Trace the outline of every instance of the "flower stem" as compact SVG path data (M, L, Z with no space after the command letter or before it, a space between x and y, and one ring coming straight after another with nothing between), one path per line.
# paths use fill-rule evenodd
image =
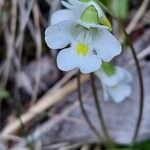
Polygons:
M97 92L94 78L94 74L92 72L91 74L91 83L92 87L91 85L93 94L94 97L95 103L96 108L100 123L100 127L102 127L102 131L103 130L106 142L107 143L109 144L107 145L105 145L109 148L114 148L114 145L111 139L110 138L106 125L104 119L100 105L100 103Z
M130 40L129 36L124 27L117 18L113 15L112 15L113 13L108 10L101 2L98 2L101 7L113 18L118 22L125 36L129 46L130 46L131 50L135 63L137 70L139 82L140 91L139 94L139 101L140 99L139 109L137 121L135 128L135 130L132 138L131 145L133 146L135 144L136 140L137 139L141 124L142 118L144 107L144 86L142 73L138 58L137 57L136 52L131 41Z
M132 145L134 145L134 143L135 143L138 136L139 131L140 129L142 118L144 107L144 86L142 73L138 58L137 57L136 53L131 41L130 40L130 39L126 31L124 30L123 30L129 45L131 47L131 51L136 65L138 75L140 90L139 95L140 93L139 98L140 98L139 109L137 121L135 129L132 140Z
M91 122L87 114L85 109L84 108L82 97L81 90L80 76L80 72L78 72L77 80L78 84L78 98L81 110L84 117L86 121L90 128L93 132L99 139L101 141L102 141L101 137L99 133L92 123Z

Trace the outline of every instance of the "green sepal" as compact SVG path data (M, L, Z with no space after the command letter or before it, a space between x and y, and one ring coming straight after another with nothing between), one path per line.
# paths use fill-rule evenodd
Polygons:
M105 73L109 76L113 76L115 74L116 70L115 66L112 64L107 62L103 62L102 64L102 68Z
M110 22L106 16L99 18L99 22L100 24L108 27L109 31L112 31L112 26Z
M99 21L99 23L97 23L105 26L109 28L107 29L110 31L112 31L112 26L109 20L106 16L100 17L98 15ZM94 0L97 4L100 8L99 4L100 0ZM83 0L81 1L88 2L89 2L89 0Z
M92 4L91 6L87 7L83 12L80 18L83 22L88 23L90 23L99 24L99 20L98 13L96 9Z
M81 2L86 3L90 1L91 0L80 0Z

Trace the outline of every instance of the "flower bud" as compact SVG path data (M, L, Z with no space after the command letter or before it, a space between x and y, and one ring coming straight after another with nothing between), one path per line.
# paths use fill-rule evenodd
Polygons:
M110 63L106 62L103 62L102 64L102 68L105 73L109 76L113 76L115 74L116 70L115 66Z

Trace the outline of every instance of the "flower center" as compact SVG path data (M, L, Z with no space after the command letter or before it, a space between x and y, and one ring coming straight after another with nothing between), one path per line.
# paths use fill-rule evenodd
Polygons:
M89 46L86 44L81 43L77 43L76 47L76 51L78 55L85 56L88 54L89 50Z
M91 44L99 39L100 34L97 28L91 28L89 29L84 27L80 25L76 25L74 29L72 30L72 34L75 41L78 41L78 43L88 43L88 45Z

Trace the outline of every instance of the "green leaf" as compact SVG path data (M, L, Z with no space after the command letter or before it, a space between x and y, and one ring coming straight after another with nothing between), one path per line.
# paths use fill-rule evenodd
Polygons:
M2 100L8 98L10 96L9 92L4 89L0 89L0 100Z
M126 18L128 14L129 0L113 0L112 5L112 9L114 13L114 15L120 19L126 19Z
M149 150L150 148L150 140L146 140L146 141L141 142L134 145L133 148L133 149L138 150Z
M112 1L113 0L96 0L94 1L100 2L106 6L107 7L109 7Z

